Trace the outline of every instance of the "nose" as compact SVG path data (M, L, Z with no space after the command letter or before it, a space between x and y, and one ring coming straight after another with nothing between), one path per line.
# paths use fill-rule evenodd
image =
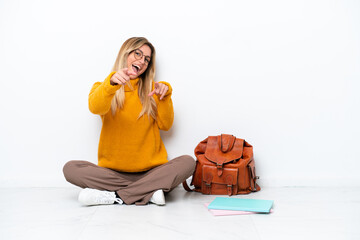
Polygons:
M138 61L141 61L142 64L146 63L145 62L145 56L142 56L140 60Z

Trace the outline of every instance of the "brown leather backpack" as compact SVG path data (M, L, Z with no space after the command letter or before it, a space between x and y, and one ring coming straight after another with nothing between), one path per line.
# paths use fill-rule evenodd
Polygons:
M191 185L196 186L193 190L204 194L227 195L246 194L252 192L259 191L261 187L255 182L258 178L255 173L255 164L253 156L253 147L248 143L245 140L237 138L232 135L222 134L218 136L210 136L199 143L195 149L195 155L197 159L195 171L193 175ZM183 184L184 188L188 191L192 191L185 181Z

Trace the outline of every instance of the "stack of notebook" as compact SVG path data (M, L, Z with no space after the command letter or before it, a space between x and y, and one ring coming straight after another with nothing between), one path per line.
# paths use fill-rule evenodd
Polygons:
M216 197L211 203L205 204L209 210L212 214L217 216L222 215L241 215L245 214L264 213L268 213L272 212L273 200L248 199L235 198L223 197Z

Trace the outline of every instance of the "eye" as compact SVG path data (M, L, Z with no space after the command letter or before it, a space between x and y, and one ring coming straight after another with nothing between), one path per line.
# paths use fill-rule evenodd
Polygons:
M142 55L141 52L137 51L133 52L135 53L135 55L140 57Z

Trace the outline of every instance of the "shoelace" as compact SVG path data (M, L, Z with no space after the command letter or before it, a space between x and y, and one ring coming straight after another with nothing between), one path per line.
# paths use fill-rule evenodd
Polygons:
M120 203L118 204L123 204L123 201L119 198L115 198L115 202Z
M120 203L118 204L122 204L123 202L120 198L116 198L112 192L103 192L103 194L102 195L97 197L96 200L97 203L104 204L111 204L115 202Z

